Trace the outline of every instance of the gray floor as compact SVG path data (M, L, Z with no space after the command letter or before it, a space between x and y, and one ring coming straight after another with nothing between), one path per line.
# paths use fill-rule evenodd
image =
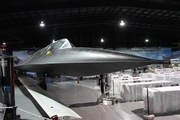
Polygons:
M60 100L72 109L81 116L83 120L143 120L143 116L145 113L143 110L143 103L142 101L138 102L134 102L120 103L113 105L105 105L97 104L97 98L101 95L99 91L95 89L96 83L97 85L96 80L90 79L92 80L86 80L80 81L80 85L76 83L78 82L70 80L67 81L63 79L64 80L60 80L57 78L48 81L48 90L49 94L53 94L57 96ZM40 113L44 113L41 111L39 112L28 97L28 95L24 96L18 87L16 87L16 105L24 109L36 114L40 115ZM170 115L157 116L156 115L155 120L179 120L180 118L180 114L172 114ZM17 111L19 112L17 113L21 115L21 119L27 120L40 120L43 118L36 117L32 115L26 114L21 111Z

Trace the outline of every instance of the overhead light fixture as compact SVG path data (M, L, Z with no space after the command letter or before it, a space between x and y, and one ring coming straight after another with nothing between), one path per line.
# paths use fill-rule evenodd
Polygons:
M104 41L103 37L102 39L101 37L101 43L105 42Z
M6 45L6 43L4 42L1 44Z
M147 39L145 39L145 42L149 42L149 40Z
M40 26L43 27L45 26L44 22L42 21L41 20Z
M122 20L120 23L120 26L124 26L125 24Z
M55 43L55 40L53 39L52 43Z

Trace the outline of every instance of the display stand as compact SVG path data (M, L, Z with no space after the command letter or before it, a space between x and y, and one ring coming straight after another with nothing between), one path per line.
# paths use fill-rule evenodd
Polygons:
M108 79L106 76L105 81L106 82L103 82L104 80L101 81L101 89L102 95L98 98L98 102L101 103L103 103L105 105L110 105L110 104L114 105L116 103L117 105L118 101L117 99L114 95L114 83L113 86L113 96L110 96L110 89L112 88L107 89L108 85L109 84L107 79ZM105 90L105 93L103 89L104 89L104 85L105 87L106 92Z

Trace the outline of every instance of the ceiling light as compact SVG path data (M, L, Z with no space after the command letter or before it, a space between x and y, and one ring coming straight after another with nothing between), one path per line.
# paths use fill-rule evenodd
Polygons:
M149 42L148 38L147 40L146 38L145 42Z
M4 42L1 44L6 45L6 43Z
M44 21L41 21L40 26L43 27L46 25L42 22Z
M102 39L101 37L101 43L105 42L104 41L103 37Z
M120 23L120 26L124 26L125 24L122 20Z

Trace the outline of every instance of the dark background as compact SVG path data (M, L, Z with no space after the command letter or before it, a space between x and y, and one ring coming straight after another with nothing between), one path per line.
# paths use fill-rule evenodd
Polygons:
M63 38L68 38L75 46L92 47L101 47L108 48L125 47L129 48L136 47L173 47L173 50L177 50L180 45L178 44L171 44L180 42L179 38L180 30L180 0L0 0L0 42L7 42L7 50L33 49L37 49L45 46L51 43L53 39L57 40ZM44 21L45 27L41 28L39 25L41 21ZM121 27L119 24L122 19L125 23L125 26ZM99 42L102 37L105 41L103 44ZM149 43L145 43L145 38L149 38Z

